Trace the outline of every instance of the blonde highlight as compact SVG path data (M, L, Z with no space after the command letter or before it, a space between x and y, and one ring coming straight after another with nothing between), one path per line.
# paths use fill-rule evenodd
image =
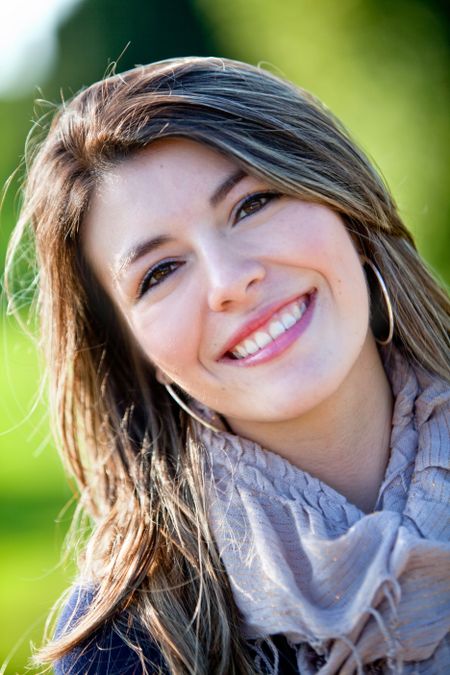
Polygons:
M97 588L89 610L74 628L48 643L37 656L39 662L54 661L87 639L108 620L138 654L145 673L149 667L137 643L131 643L120 616L149 633L160 648L171 672L179 674L242 674L255 672L250 652L239 630L239 618L228 580L208 526L203 456L185 414L178 410L136 348L123 323L83 257L79 234L93 189L112 166L161 138L184 137L203 143L232 158L238 165L288 194L327 206L341 215L360 252L379 268L391 297L395 319L394 345L411 361L450 381L448 360L450 303L446 294L425 267L383 181L337 120L310 94L262 70L238 62L213 58L184 58L143 66L92 85L56 112L47 138L31 153L23 211L9 256L12 262L20 238L29 227L33 233L40 273L38 303L44 347L48 361L58 443L65 463L78 485L81 508L90 515L94 527L80 563L81 578Z

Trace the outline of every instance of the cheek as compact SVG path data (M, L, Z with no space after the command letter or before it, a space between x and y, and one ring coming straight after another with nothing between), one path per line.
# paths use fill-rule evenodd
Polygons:
M329 282L336 298L359 307L368 303L368 296L363 268L357 251L350 236L342 224L335 225L335 223L327 224L317 228L311 235L308 241L310 254L315 256L316 263L323 275Z
M180 310L177 314L167 311L163 313L157 312L150 312L146 315L137 316L130 319L131 332L145 355L154 366L158 367L168 375L178 379L187 368L191 369L197 358L197 340L196 331L192 329L198 322L190 320L186 311Z
M273 223L269 222L263 236L259 238L259 247L267 246L270 241L270 253L274 260L295 267L301 267L307 270L316 270L324 274L331 273L330 265L335 268L342 245L343 238L347 247L352 246L344 227L338 217L323 208L310 204L299 204L294 201L276 215L276 228Z
M325 282L329 290L329 299L337 311L338 322L336 329L342 332L341 338L349 339L358 346L365 339L369 321L369 298L364 271L357 251L350 236L341 222L326 222L316 223L316 227L310 229L308 235L304 240L304 254L311 260L311 264Z

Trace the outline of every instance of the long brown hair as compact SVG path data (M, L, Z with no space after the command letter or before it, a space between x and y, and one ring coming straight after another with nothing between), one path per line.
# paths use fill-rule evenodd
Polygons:
M206 144L286 193L327 206L341 215L360 251L380 268L391 297L395 316L394 344L407 358L441 377L449 378L448 362L450 305L446 295L426 269L384 183L339 123L310 94L260 69L242 63L215 58L181 58L140 67L92 85L57 110L46 139L31 152L22 214L11 248L9 269L17 246L26 231L33 233L39 271L38 303L43 343L47 355L58 442L66 465L78 484L81 509L92 517L92 532L80 562L80 579L96 586L95 600L79 624L40 651L41 660L56 660L110 619L120 632L119 616L125 615L149 632L160 647L172 673L254 673L254 667L239 630L239 618L228 582L208 527L201 451L188 432L188 422L168 398L149 364L142 359L121 320L84 259L79 234L92 192L104 172L157 139L183 136ZM139 655L139 645L131 645Z

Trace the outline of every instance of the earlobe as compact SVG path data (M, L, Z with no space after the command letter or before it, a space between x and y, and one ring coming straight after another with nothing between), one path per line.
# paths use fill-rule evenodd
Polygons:
M160 369L156 367L155 375L156 379L160 384L164 386L169 385L171 381L170 380L166 374Z

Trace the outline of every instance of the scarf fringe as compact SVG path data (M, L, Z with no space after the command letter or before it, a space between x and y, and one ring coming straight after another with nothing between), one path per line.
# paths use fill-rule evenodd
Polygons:
M310 641L298 644L290 643L291 647L296 651L297 666L301 675L312 675L316 673L323 675L332 675L339 672L342 667L352 667L352 671L359 675L364 675L367 671L364 667L364 657L353 640L346 635L340 634L327 641L328 648L316 641ZM396 636L396 628L398 624L397 605L400 599L400 587L396 578L389 578L382 587L382 596L379 605L385 598L389 605L389 618L387 622L376 608L369 606L366 611L368 615L373 617L387 645L386 657L386 667L391 675L400 675L403 671L403 660L401 656L401 645ZM350 653L340 658L338 663L330 663L329 659L332 654L332 650L339 642L343 643ZM363 632L367 622L355 637L357 641ZM317 660L324 658L323 664L317 669ZM269 671L270 675L277 674L277 670ZM370 673L370 662L367 667Z
M279 653L271 638L267 637L268 638L261 638L257 640L251 645L255 653L255 665L258 671L267 675L278 675L279 669ZM270 649L273 660L272 662L263 649L265 645ZM265 670L262 670L262 663L265 667Z
M296 653L301 675L349 675L371 673L425 672L429 663L435 672L447 672L450 665L450 588L443 572L450 562L448 511L450 492L448 478L450 389L443 381L410 364L395 351L385 364L395 398L391 438L391 455L373 514L365 514L326 484L255 443L226 432L215 434L197 425L196 432L205 449L210 526L231 583L233 594L243 619L243 632L247 639L260 639L258 667L278 675L277 655L263 636L283 634Z

